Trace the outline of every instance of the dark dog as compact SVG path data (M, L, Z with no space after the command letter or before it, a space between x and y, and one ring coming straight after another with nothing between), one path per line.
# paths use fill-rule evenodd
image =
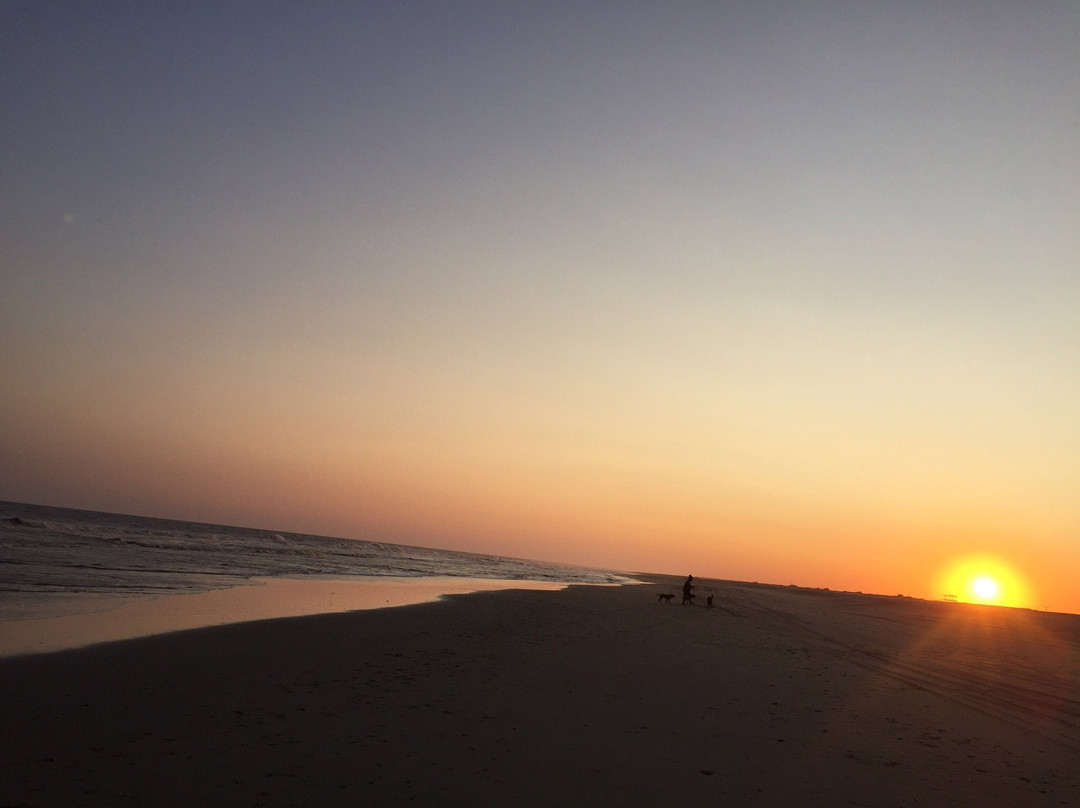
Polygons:
M658 603L671 603L674 597L674 594L670 593L659 593L658 596Z
M706 605L708 608L712 608L713 606L714 595L709 595L706 600Z

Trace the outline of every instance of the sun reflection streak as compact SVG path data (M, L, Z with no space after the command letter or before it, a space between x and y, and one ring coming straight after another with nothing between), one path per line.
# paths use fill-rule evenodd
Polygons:
M1001 609L986 605L899 601L886 605L891 618L889 632L881 632L876 620L867 620L861 627L864 635L845 638L844 644L857 646L860 652L846 657L871 675L857 681L840 716L860 715L871 702L879 707L883 699L894 699L898 730L919 725L913 716L903 717L903 709L911 709L913 694L928 694L974 715L988 716L1062 744L1071 749L1080 749L1080 737L1072 717L1077 714L1076 682L1080 681L1080 659L1077 655L1077 621L1074 615L1045 613L1026 609ZM865 617L881 617L885 612L880 601L868 608Z

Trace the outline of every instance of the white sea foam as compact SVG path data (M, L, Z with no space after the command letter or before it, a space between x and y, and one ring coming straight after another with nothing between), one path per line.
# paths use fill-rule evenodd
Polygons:
M495 556L355 540L0 502L0 619L31 615L34 600L87 596L180 594L238 586L259 578L325 576L462 577L578 583L625 583L628 579L616 573Z

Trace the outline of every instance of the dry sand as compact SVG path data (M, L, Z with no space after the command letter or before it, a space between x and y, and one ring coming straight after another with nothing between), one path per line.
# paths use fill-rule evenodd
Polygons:
M441 603L213 627L64 652L0 660L5 719L0 724L0 805L227 805L306 806L453 805L1080 806L1080 617L700 580L699 594L717 594L716 609L659 604L656 592L678 592L678 580L654 578L658 585L616 588L575 587L563 592L496 592L452 597Z

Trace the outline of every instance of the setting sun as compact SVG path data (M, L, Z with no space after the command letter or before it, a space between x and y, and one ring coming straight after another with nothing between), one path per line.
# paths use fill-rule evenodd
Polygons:
M946 600L1016 607L1031 607L1030 594L1024 577L1012 566L998 557L986 555L971 555L956 560L943 571L938 580L939 590Z
M996 600L1000 589L996 581L986 576L982 576L975 579L972 585L973 592L980 600L987 601L992 601Z

